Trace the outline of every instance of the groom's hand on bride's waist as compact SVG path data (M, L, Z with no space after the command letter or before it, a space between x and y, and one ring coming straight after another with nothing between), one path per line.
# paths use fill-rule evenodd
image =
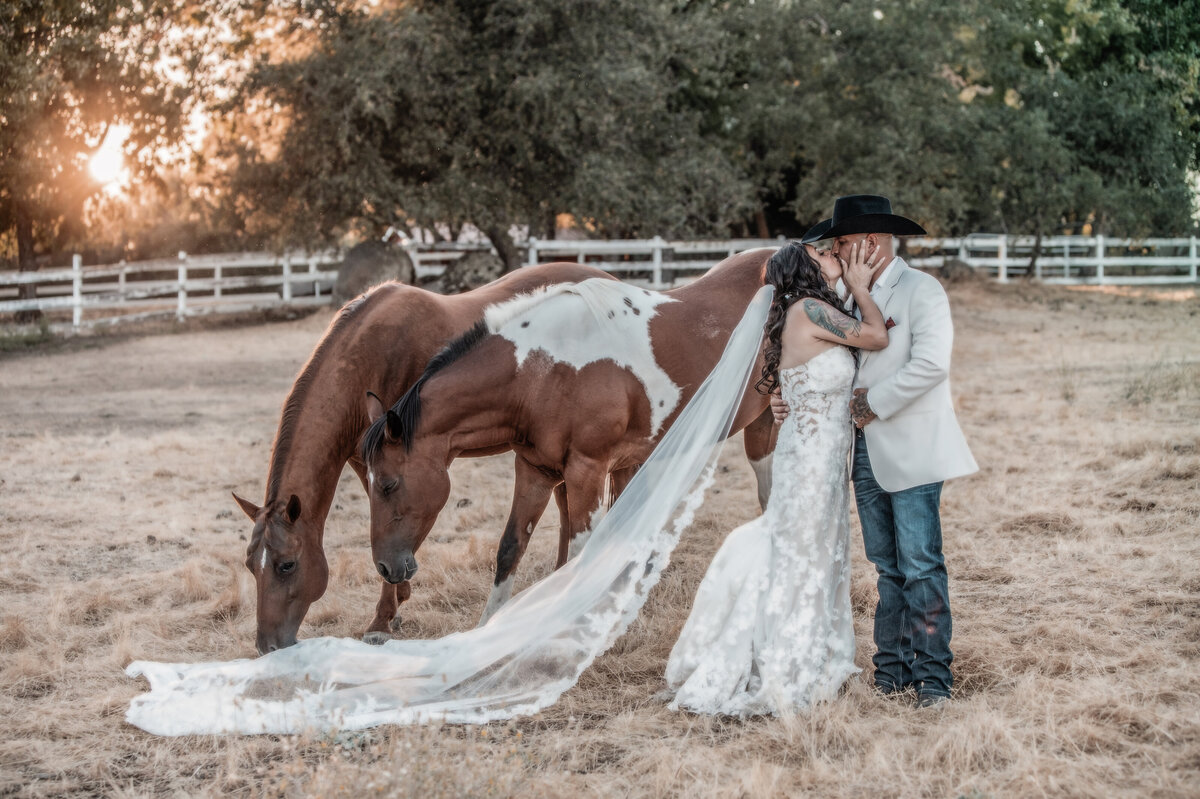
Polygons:
M777 388L770 396L770 407L776 423L781 423L787 418L789 411L787 404L782 400Z
M872 410L868 402L866 388L858 388L854 389L852 398L849 403L852 419L856 427L863 428L876 418L876 414Z

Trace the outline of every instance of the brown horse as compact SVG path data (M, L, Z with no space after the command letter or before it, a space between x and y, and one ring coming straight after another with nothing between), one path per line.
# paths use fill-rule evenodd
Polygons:
M360 438L369 421L363 404L367 390L384 388L386 400L395 400L417 380L430 358L479 319L486 307L551 284L610 277L606 272L578 264L564 263L524 268L465 295L444 296L398 283L385 283L342 307L296 379L283 407L270 461L265 500L261 508L235 494L236 501L254 523L246 564L257 581L257 647L260 654L295 643L297 630L310 605L325 592L329 570L322 548L324 525L342 469L348 461L365 485L365 471L355 452ZM368 629L367 640L384 641L399 603L410 595L411 586L384 582L375 616ZM464 455L490 454L508 447L466 448Z
M513 573L553 490L565 485L566 505L556 564L560 567L581 544L601 506L607 474L632 475L719 359L731 333L763 280L765 263L774 250L755 250L726 259L692 284L660 295L621 284L590 283L548 289L548 294L577 294L564 303L556 296L520 298L487 311L486 318L435 357L418 380L390 411L374 401L369 411L373 424L363 437L362 458L368 469L372 548L381 576L394 583L409 579L416 570L415 553L450 495L449 463L466 452L512 447L516 454L516 482L512 510L498 550L494 585L481 624L511 596ZM746 446L760 476L773 443L768 398L749 387L733 424L734 432L747 427Z

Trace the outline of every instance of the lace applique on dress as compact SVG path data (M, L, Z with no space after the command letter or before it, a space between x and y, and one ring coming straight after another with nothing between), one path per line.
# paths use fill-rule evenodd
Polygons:
M814 702L834 697L845 680L859 670L854 665L855 644L849 594L850 581L847 458L852 432L848 403L856 367L849 349L834 346L799 366L780 371L781 393L791 411L780 431L773 461L773 489L766 513L729 534L702 581L689 617L669 659L665 678L676 694L671 706L703 713L741 716L784 713L809 707Z

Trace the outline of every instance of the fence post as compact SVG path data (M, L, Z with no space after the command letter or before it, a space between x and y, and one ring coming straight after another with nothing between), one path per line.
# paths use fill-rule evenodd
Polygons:
M1097 283L1104 283L1104 261L1105 251L1104 238L1103 234L1097 234L1095 247L1096 269L1096 275Z
M1002 234L999 238L997 251L998 255L998 268L997 277L999 282L1003 283L1007 283L1007 236Z
M308 272L314 276L312 284L315 298L321 298L319 282L315 279L316 267L316 255L311 255L308 261Z
M122 258L120 271L118 275L118 296L123 302L126 298L126 286L128 266Z
M538 261L537 251L538 243L538 238L530 236L528 240L528 248L527 265L532 266L537 265Z
M284 303L290 303L292 299L291 274L291 259L290 254L285 254L283 259L282 268L282 299Z
M218 263L214 267L214 284L213 295L216 299L222 296L222 288L221 283L223 276L223 270L222 265Z
M179 261L178 272L177 315L177 320L182 321L185 319L187 310L186 308L187 300L186 283L187 277L187 253L183 251L179 251L178 256Z
M1190 280L1195 283L1198 278L1197 238L1191 235L1189 245L1190 271Z
M1070 274L1070 264L1069 266L1071 251L1073 237L1068 237L1064 246L1063 255L1063 278L1069 280Z
M969 265L969 257L968 240L966 236L959 239L958 252L958 260L967 265Z
M82 308L82 257L78 254L74 254L72 258L72 293L73 315L72 326L74 331L78 331L81 324Z
M660 289L663 287L662 276L662 249L665 242L660 236L655 236L652 241L653 247L653 275L652 280L654 289Z

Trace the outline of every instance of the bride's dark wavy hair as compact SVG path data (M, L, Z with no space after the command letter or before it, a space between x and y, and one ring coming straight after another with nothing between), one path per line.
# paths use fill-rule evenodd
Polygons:
M764 364L761 377L755 388L761 393L770 394L779 384L779 369L782 335L789 308L795 303L806 298L818 299L838 309L842 308L842 301L822 276L819 265L802 243L793 241L780 248L766 263L765 284L775 287L775 293L764 327Z

